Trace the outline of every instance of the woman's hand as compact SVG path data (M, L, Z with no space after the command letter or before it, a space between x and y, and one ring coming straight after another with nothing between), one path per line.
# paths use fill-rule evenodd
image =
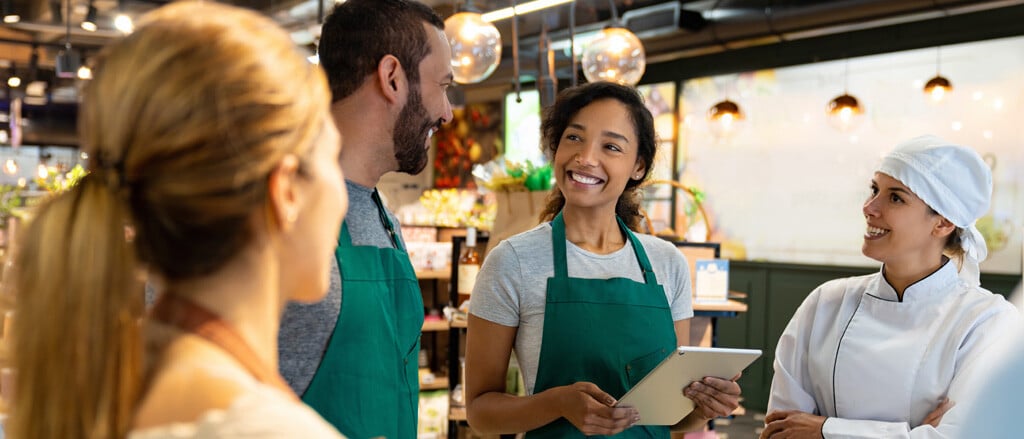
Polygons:
M955 402L954 402L948 398L944 398L935 409L926 416L922 423L922 425L928 424L937 429L945 413L955 405Z
M765 420L766 426L760 436L760 439L805 439L810 438L819 439L823 437L822 430L826 417L811 414L794 410L788 411L776 411L767 415Z
M738 374L730 380L712 377L706 377L699 381L693 382L683 390L683 394L695 402L694 412L705 419L730 416L739 405L739 397L742 390L736 381L741 376Z
M615 399L590 382L578 382L568 386L564 386L560 400L561 415L585 435L604 435L608 436L617 434L639 422L639 412L634 408L614 408Z

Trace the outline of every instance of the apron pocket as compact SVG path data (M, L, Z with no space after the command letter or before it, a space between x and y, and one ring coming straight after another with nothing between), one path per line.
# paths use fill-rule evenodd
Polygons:
M666 358L669 351L665 348L659 348L654 351L636 358L628 362L625 366L625 370L628 380L629 388L631 388L641 381L644 377Z

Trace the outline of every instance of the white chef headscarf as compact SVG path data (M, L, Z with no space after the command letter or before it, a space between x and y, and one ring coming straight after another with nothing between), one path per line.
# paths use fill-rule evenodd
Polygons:
M970 148L953 144L934 136L921 136L900 144L883 159L877 171L895 178L906 186L936 212L963 230L962 244L965 254L960 276L971 285L979 285L979 263L987 257L987 248L983 237L975 226L976 220L985 214L989 209L992 190L992 178L990 169L978 153Z

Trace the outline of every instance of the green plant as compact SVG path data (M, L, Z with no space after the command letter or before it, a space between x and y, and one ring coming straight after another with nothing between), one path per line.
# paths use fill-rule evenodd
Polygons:
M4 227L7 223L7 219L16 215L17 209L24 205L23 188L16 185L0 185L0 227Z
M88 172L80 165L75 165L71 170L66 173L62 173L52 168L48 168L48 175L44 178L37 177L35 181L38 186L51 194L58 194L76 185Z

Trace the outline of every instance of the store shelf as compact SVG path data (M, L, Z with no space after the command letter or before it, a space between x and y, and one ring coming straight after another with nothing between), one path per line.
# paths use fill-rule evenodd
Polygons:
M428 320L424 322L422 329L423 332L438 331L444 331L449 329L449 324L444 320Z
M466 407L450 407L449 420L454 421L463 421L467 420Z
M420 383L420 391L435 390L447 390L449 386L449 381L447 377L438 377L429 383Z
M748 308L747 304L734 300L729 300L719 303L705 303L693 302L693 311L705 311L728 312L746 312Z
M452 322L448 325L452 328L467 328L468 326L468 321L457 320Z
M443 270L417 270L415 273L417 278L421 280L445 280L450 278L450 269L445 269Z

